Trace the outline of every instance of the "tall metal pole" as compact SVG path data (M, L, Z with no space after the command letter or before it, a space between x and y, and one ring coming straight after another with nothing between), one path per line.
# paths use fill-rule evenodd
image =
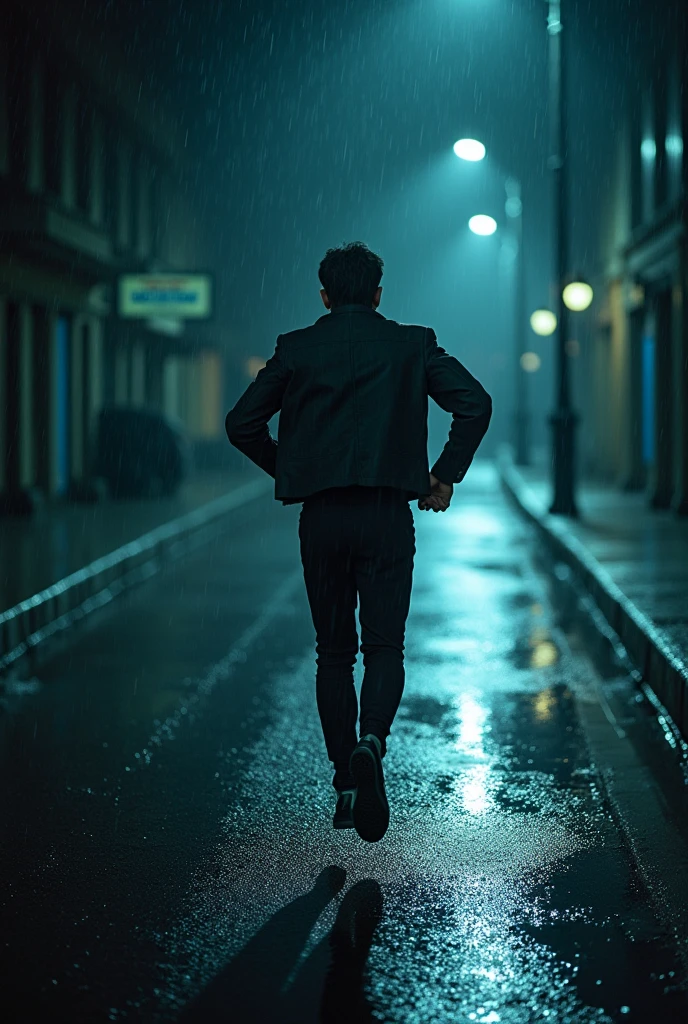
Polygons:
M562 293L568 268L568 229L567 208L565 76L561 14L561 0L548 0L550 135L550 149L549 166L553 174L554 218L555 277L557 320L557 375L554 411L550 417L552 432L552 473L553 495L549 512L574 517L578 515L574 491L575 428L578 418L571 408L568 354L567 350L568 330L568 311L563 301Z
M516 259L514 279L514 358L515 387L514 428L514 457L516 465L525 466L529 465L529 414L527 402L527 383L526 374L521 364L521 358L525 350L525 320L526 310L525 287L525 264L523 250L523 228L521 186L515 179L509 178L506 184L508 198L506 206L507 215L513 219L516 248Z

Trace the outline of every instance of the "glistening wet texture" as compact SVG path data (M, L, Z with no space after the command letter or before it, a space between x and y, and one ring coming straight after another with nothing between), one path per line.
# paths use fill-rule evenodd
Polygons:
M475 466L446 516L416 512L416 568L406 644L406 689L384 764L393 819L385 839L374 846L330 827L335 798L315 708L313 635L298 565L294 516L265 508L232 539L231 549L201 552L175 571L162 596L154 585L107 625L147 696L130 697L125 721L114 722L95 698L80 704L76 695L97 643L82 637L65 672L16 713L21 782L37 810L25 814L29 835L7 859L16 914L5 899L4 918L24 923L9 944L17 987L54 1019L273 1021L505 1022L680 1021L687 1014L676 955L657 921L599 789L575 709L579 699L590 700L589 666L568 650L528 556L531 535L500 497L491 468ZM51 700L53 725L63 715L63 741L53 735L55 769L27 739L33 715L41 737ZM128 627L157 594L151 643L131 642ZM199 671L165 679L177 660L191 665L196 656ZM57 791L62 814L48 810L40 827L34 818ZM112 690L104 705L116 707L119 676L97 681ZM107 781L89 785L107 762ZM173 645L173 662L163 660L164 644ZM91 736L91 754L77 746Z

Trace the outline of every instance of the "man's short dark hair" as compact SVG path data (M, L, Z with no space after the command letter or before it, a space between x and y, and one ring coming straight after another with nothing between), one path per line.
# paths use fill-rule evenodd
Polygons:
M348 304L359 304L372 305L374 294L379 286L383 270L383 260L373 252L362 242L351 242L340 247L328 249L320 264L318 276L332 307Z

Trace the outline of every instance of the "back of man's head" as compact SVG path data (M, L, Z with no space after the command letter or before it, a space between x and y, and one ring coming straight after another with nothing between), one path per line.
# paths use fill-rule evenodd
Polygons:
M318 276L332 308L340 305L353 304L372 305L382 276L384 261L361 242L352 242L336 248L329 249L320 264Z

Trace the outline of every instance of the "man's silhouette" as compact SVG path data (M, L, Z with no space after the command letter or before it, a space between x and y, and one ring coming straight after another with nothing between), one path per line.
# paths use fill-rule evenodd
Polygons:
M305 583L316 634L316 698L328 756L335 768L333 784L339 795L333 823L335 828L355 827L360 837L373 842L383 837L390 820L381 762L404 685L404 637L412 584L415 532L409 501L417 498L419 510L447 511L455 484L463 479L491 419L491 399L480 384L457 359L439 346L432 328L398 323L379 314L383 261L360 242L328 250L319 267L322 301L329 311L310 326L278 336L275 352L225 419L230 442L275 479L275 498L286 504L303 503L298 526ZM428 395L453 416L448 440L430 473L427 450ZM355 736L358 713L353 670L359 645L354 618L358 600L364 675L361 691L360 740ZM281 409L277 441L270 435L267 423Z

